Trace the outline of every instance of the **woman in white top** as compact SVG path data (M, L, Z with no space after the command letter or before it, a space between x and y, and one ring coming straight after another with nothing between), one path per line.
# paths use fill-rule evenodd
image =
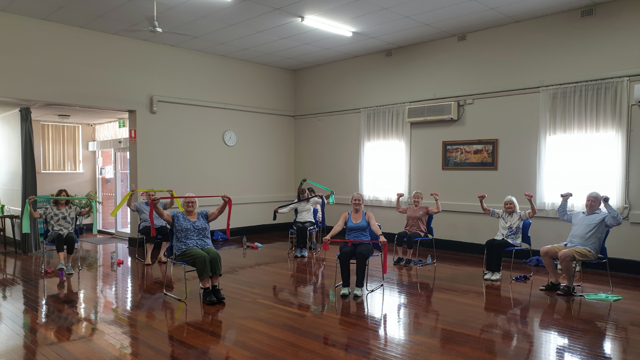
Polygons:
M298 210L297 217L293 224L296 231L297 245L297 249L294 256L296 258L309 256L306 247L308 240L308 230L315 225L313 214L313 210L315 206L322 203L322 199L318 198L319 197L309 198L308 191L304 188L300 188L298 192L298 201L307 200L297 203L296 203L281 209L275 208L276 213L284 214L296 209Z
M497 235L485 243L486 255L486 273L483 279L488 280L497 281L501 279L502 252L507 248L515 246L519 246L522 240L522 225L523 221L531 218L537 214L536 208L532 201L533 195L529 193L524 193L531 207L531 211L519 211L519 207L516 199L512 196L507 196L503 202L504 210L489 209L484 205L484 199L488 196L484 194L478 196L480 203L483 212L491 216L499 219L499 229Z

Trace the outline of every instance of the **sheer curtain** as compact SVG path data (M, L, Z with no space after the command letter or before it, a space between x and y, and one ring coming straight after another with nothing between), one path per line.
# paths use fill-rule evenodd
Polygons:
M621 210L625 204L628 98L628 78L542 88L540 92L540 124L538 153L537 204L541 209L555 209L561 203L560 193L572 192L573 196L568 203L571 210L584 210L586 195L593 190L611 198L610 202L613 207Z
M406 122L405 114L406 104L391 106L361 109L360 163L359 176L359 188L365 200L395 201L396 193L401 192L408 193L409 187L410 134L410 124Z
M56 124L48 123L41 123L42 168L42 171L82 172L81 132L81 127L78 125Z
M127 138L129 137L128 128L128 120L129 119L125 120L126 127L122 128L118 128L118 121L101 124L95 126L95 140L98 141Z

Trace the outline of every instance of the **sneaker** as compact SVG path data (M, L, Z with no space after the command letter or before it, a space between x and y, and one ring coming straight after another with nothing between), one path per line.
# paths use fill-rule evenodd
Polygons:
M308 254L308 252L306 248L302 249L300 250L302 250L301 253L300 257L307 258Z
M353 292L354 297L362 297L363 295L363 291L361 287L356 287Z
M392 264L397 265L401 264L404 260L404 258L402 257L398 257L394 262L394 263Z
M71 264L70 263L66 265L65 269L65 273L68 275L74 274L74 271Z
M497 273L493 273L493 275L491 277L491 281L497 281L501 280L502 276L503 275L499 272L495 272Z
M57 267L57 270L65 270L66 267L64 261L60 261Z
M294 258L298 258L302 256L301 255L302 249L298 248L297 250L296 248L296 251L294 255Z
M221 293L221 289L217 286L213 285L215 286L211 289L211 291L217 302L221 302L225 301L226 298L224 294Z
M210 288L206 288L208 289L204 289L202 299L203 304L208 305L215 305L217 302L217 300L212 291Z
M490 272L487 272L484 276L484 280L491 280L492 277L494 273L489 271Z
M349 296L350 294L350 288L348 287L343 287L340 293L340 296Z
M406 260L405 258L404 265L406 267L411 266L413 261L412 260L411 258L407 258Z

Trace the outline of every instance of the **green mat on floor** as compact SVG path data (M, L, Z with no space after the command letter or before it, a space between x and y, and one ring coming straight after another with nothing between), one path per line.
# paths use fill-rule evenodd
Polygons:
M612 302L622 300L622 297L618 295L607 294L603 293L600 293L596 294L587 294L581 295L585 298L589 300L604 301Z

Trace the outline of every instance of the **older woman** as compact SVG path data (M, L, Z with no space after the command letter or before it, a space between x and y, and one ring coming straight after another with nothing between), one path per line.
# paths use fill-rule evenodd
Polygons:
M441 206L438 198L439 194L435 192L431 194L435 200L436 204L436 208L431 208L427 206L421 206L423 199L423 194L419 191L414 191L412 195L412 206L404 207L400 207L400 198L404 196L404 193L397 193L396 207L397 213L406 214L406 224L404 230L396 235L396 246L399 247L399 257L394 261L394 265L398 265L404 262L403 266L410 266L412 262L411 258L413 250L414 239L425 236L428 216L436 214L441 211ZM406 259L402 257L403 251L403 244L406 239L407 255Z
M73 274L74 272L71 261L75 248L77 238L74 232L75 217L87 215L91 212L91 207L83 210L72 204L70 200L52 200L52 204L44 208L35 210L34 205L35 196L29 196L30 212L30 216L35 219L39 218L43 218L47 221L49 230L50 230L47 241L55 243L56 249L59 259L57 270L64 270L66 274ZM65 189L60 189L55 193L55 197L70 197L69 192ZM64 250L66 244L67 251L67 260L65 266Z
M351 198L352 210L342 215L337 223L332 230L323 240L327 242L344 227L346 226L346 239L361 240L371 240L369 233L369 228L379 236L379 240L382 245L386 242L381 230L377 225L374 215L363 210L363 195L360 193L354 193ZM341 272L342 286L341 296L348 296L350 293L350 261L355 255L356 263L356 281L355 288L353 292L354 297L361 297L363 294L364 280L367 260L373 253L373 248L371 243L363 243L353 242L350 245L346 242L340 246L339 260Z
M203 304L212 305L224 301L225 297L221 292L218 286L219 279L222 274L221 257L219 252L212 246L209 223L215 220L225 211L229 199L228 195L222 195L223 203L212 211L205 210L197 211L198 203L197 198L186 198L183 203L184 211L174 211L168 212L161 208L159 199L155 196L152 200L155 212L173 228L174 235L173 242L173 250L176 255L175 260L183 262L195 267L203 290ZM195 196L193 193L185 196Z
M167 223L163 220L154 211L154 225L156 236L151 236L151 226L149 216L151 200L157 195L154 191L148 191L144 193L145 201L133 203L133 196L136 192L136 188L129 191L133 194L127 199L127 205L133 212L137 212L140 220L140 228L139 233L144 236L146 245L146 254L145 265L151 265L151 254L155 243L161 240L162 246L158 261L164 263L168 262L164 254L170 241ZM166 210L174 205L174 198L167 201L161 201L158 205L164 210ZM172 196L174 190L166 190Z

